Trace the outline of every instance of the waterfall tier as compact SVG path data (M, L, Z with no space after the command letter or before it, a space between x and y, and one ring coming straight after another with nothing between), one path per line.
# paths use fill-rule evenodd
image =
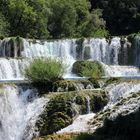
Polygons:
M140 66L140 48L139 50L140 42L140 37L135 37L133 41L128 41L127 38L123 39L122 39L118 37L115 37L109 40L108 40L104 38L100 39L99 38L79 39L67 39L63 40L45 41L36 40L36 41L31 40L27 39L18 40L16 39L12 40L11 38L7 38L3 40L0 41L0 57L5 57L5 59L1 58L0 63L0 79L19 79L24 78L22 74L21 69L24 70L24 66L27 64L26 59L31 60L34 58L40 57L44 57L48 58L48 57L61 59L68 68L67 72L68 73L64 75L70 75L73 63L77 60L97 60L107 65L109 65L109 67L103 67L108 70L106 74L112 76L140 75L139 74L139 68L136 66ZM22 60L17 60L17 58L22 58ZM10 58L11 59L6 59L6 58ZM116 66L111 66L114 65Z

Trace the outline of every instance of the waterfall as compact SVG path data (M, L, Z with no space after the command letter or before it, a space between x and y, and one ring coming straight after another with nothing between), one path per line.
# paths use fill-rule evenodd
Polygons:
M29 64L30 63L29 60L25 59L14 59L8 58L10 59L2 58L0 60L0 80L20 80L24 79L24 70Z
M126 66L112 65L107 65L103 63L101 63L105 72L105 76L108 77L131 77L140 76L140 69L138 67L132 66Z
M1 106L0 113L0 140L31 140L31 138L36 134L37 136L37 133L35 133L34 128L35 123L38 117L43 110L43 107L46 103L46 99L44 98L38 98L38 94L36 90L35 89L18 87L18 86L7 85L3 85L0 90L0 102Z
M112 84L106 87L106 89L109 93L107 94L109 94L109 98L110 98L109 104L115 104L118 100L120 97L126 97L130 96L133 92L137 92L140 91L140 84L133 83L133 81L131 82L127 82L129 83L125 82L117 84Z
M0 65L0 79L19 79L24 78L23 74L22 73L23 70L25 65L21 64L21 60L18 58L22 59L23 64L25 60L25 64L28 58L29 62L31 60L38 57L44 57L48 58L48 57L61 59L67 67L67 72L63 76L67 78L73 76L73 77L76 75L71 74L71 70L74 62L77 60L97 60L109 66L112 71L110 75L125 76L128 75L138 75L139 73L137 74L138 70L138 66L140 66L140 48L139 50L140 42L140 37L135 37L133 41L130 42L127 38L123 39L119 37L112 37L114 38L108 40L104 38L101 39L99 38L76 39L51 40L47 41L35 40L26 39L22 39L22 42L12 42L11 44L11 40L10 38L6 38L0 41L0 58L1 56ZM119 74L117 75L117 73L121 73ZM8 72L11 71L11 73Z
M91 112L90 101L90 97L88 96L86 97L87 103L87 114L90 114Z
M83 115L79 115L74 121L72 124L65 128L57 132L58 134L69 133L84 133L88 132L89 127L88 124L89 120L94 119L92 118L96 115L94 113L90 113L90 114Z

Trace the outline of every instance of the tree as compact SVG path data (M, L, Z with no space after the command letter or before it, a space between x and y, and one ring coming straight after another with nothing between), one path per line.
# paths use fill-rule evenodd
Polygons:
M140 23L139 25L140 19L140 0L90 0L92 5L92 8L99 8L103 9L103 17L106 21L107 27L110 32L114 35L127 34L136 32L140 31Z
M106 33L105 28L105 23L102 17L102 11L98 9L90 12L91 6L90 8L90 3L86 0L32 0L0 0L0 11L3 15L1 23L5 22L5 26L9 24L9 28L2 26L4 27L1 26L4 30L7 29L9 30L9 36L21 36L27 38L45 39L50 38L56 38L87 37L91 37L96 36L96 34L105 36ZM6 18L7 24L5 21Z
M0 36L2 37L3 36L7 36L8 35L8 31L9 25L5 18L2 14L1 12L0 15Z
M47 21L46 14L47 13L46 6L46 1L44 0L36 0L35 2L32 0L21 0L23 1L15 0L10 0L4 1L2 0L2 2L0 5L1 8L3 13L10 25L10 35L12 36L16 36L18 35L24 37L44 38L48 37L47 25ZM5 7L7 8L4 8Z
M76 11L73 4L75 4L70 0L50 0L49 3L50 12L48 18L48 28L50 33L53 38L72 37L75 33L76 21Z
M105 23L102 17L102 11L100 10L96 10L91 13L90 14L89 8L90 10L90 4L86 1L88 0L49 0L49 6L48 6L50 10L48 20L48 29L52 38L73 37L89 37L94 36L95 31L99 29L101 29L105 27Z

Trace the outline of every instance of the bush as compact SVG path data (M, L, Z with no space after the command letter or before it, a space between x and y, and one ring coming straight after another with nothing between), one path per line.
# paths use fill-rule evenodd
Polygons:
M53 82L57 80L62 77L62 76L64 72L64 67L62 63L62 62L52 59L35 59L31 64L30 66L25 69L25 77L32 82L37 83Z
M97 61L78 61L76 62L75 62L73 66L73 70L72 71L80 76L84 76L88 77L99 78L104 75L104 71L101 64Z

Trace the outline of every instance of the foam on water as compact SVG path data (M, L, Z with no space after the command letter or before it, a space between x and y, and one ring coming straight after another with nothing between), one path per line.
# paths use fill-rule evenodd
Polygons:
M43 106L46 104L47 100L44 98L38 98L37 91L34 89L24 89L16 87L17 86L4 85L4 87L0 89L0 102L1 106L0 113L0 140L23 140L23 139L27 140L31 140L32 136L36 134L34 130L34 126L37 119L39 115L43 110Z

